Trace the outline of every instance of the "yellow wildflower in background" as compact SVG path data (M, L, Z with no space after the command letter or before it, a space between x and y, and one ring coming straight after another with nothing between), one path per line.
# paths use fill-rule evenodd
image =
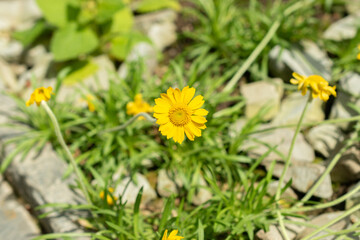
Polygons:
M128 116L129 115L135 115L142 112L148 113L153 111L152 107L146 102L142 99L142 94L136 94L135 99L134 97L134 102L129 102L126 106ZM141 119L145 119L142 117L138 118Z
M201 108L204 103L203 96L199 95L194 98L195 92L195 88L190 88L186 85L181 92L178 88L174 89L170 87L167 91L167 93L162 93L160 98L155 99L154 116L157 120L157 122L160 125L159 130L168 139L173 138L175 142L182 143L184 139L184 133L186 134L187 138L193 141L195 136L201 136L201 130L206 128L205 124L207 121L204 116L208 114L207 110Z
M87 94L86 97L85 101L87 102L89 111L92 112L94 112L96 110L95 106L93 102L95 99L95 97L93 95L89 94Z
M30 99L26 102L26 106L30 106L31 105L35 102L36 102L37 106L40 106L41 101L47 101L51 98L51 94L55 94L52 91L52 87L44 88L45 87L42 87L35 89L33 93L31 94Z
M296 79L292 79L289 81L293 84L297 84L298 86L298 90L301 90L303 96L304 95L305 95L307 91L308 87L310 87L312 98L316 98L318 97L322 100L326 102L329 98L330 95L336 96L337 95L335 90L337 86L329 86L329 84L325 79L318 75L312 75L308 77L303 76L294 72L292 76Z
M177 236L176 236L178 232L178 230L174 230L169 234L171 235L167 236L168 230L166 229L163 236L162 240L180 240L184 238L185 237Z
M357 56L357 60L360 60L360 53L358 53ZM360 52L360 45L359 43L357 47L358 49Z
M108 205L113 205L114 203L113 199L114 200L116 201L117 199L118 198L112 195L112 194L114 191L114 189L110 187L111 188L108 188L107 201ZM99 195L101 199L104 199L105 195L105 192L103 191L101 191Z

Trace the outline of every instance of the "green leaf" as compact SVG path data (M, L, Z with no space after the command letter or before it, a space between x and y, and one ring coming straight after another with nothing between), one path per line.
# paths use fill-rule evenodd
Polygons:
M66 85L71 85L81 81L97 72L98 69L98 65L90 61L80 61L73 64L72 64L70 72L64 79L63 82Z
M99 2L98 0L98 4L97 8L98 12L96 17L96 21L99 23L103 23L112 19L113 15L117 12L122 8L124 7L124 5L122 1L116 0L100 0Z
M114 57L119 60L124 60L131 50L134 45L139 42L145 41L146 42L150 42L148 38L147 38L143 35L139 33L133 32L129 33L120 35L112 39L110 49L110 54Z
M75 0L58 0L54 1L44 0L37 0L37 3L39 7L43 13L46 20L50 23L56 26L60 27L64 27L70 20L74 20L79 10Z
M128 33L132 29L134 21L133 16L131 9L127 8L124 8L118 11L114 14L110 30L111 33Z
M171 8L177 11L179 11L181 8L180 4L175 0L143 0L138 6L136 9L137 12L143 13L147 12L156 11L165 8Z
M56 61L64 61L77 58L80 55L84 54L89 53L97 48L99 43L98 39L93 30L88 27L83 28L79 28L75 23L72 23L56 31L51 41L51 45L50 47Z
M26 47L30 45L35 42L36 39L46 30L46 26L45 22L40 20L41 21L37 21L34 26L28 29L27 30L14 32L12 35L13 38L19 41Z

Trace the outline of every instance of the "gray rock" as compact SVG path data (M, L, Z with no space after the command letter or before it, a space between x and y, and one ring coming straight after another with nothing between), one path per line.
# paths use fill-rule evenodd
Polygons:
M357 191L357 192L347 199L345 203L345 209L347 210L353 207L358 204L360 204L360 191ZM360 210L358 210L351 215L354 216L359 220L360 218ZM360 183L359 181L358 183L350 187L348 191L349 192L358 187L359 187Z
M329 157L330 153L334 150L336 146L344 140L344 135L341 130L337 126L330 124L325 124L323 125L319 125L312 128L310 130L307 134L306 137L309 142L314 149L319 152L325 157Z
M180 187L183 185L179 179L172 180L169 176L169 174L165 169L161 169L158 173L157 186L157 190L159 194L163 197L168 197L172 194L178 194L177 184Z
M359 27L360 16L354 15L349 15L331 24L326 30L323 35L323 38L329 40L337 41L341 41L349 39L353 39L355 36Z
M0 81L1 81L3 85L5 85L7 89L11 92L17 92L19 89L16 79L16 77L9 64L0 57Z
M17 26L23 22L27 22L35 20L37 18L41 17L41 12L38 7L35 0L2 0L0 3L0 31L8 31L17 28Z
M14 40L9 39L5 38L0 38L0 57L9 62L15 62L19 61L19 60L24 48L23 47L21 43Z
M43 45L38 45L30 49L27 53L25 60L26 64L30 66L33 66L37 64L42 62L43 57L49 54L46 49Z
M286 158L288 154L290 147L292 139L295 133L295 130L287 128L279 128L274 130L266 132L260 133L252 134L250 139L244 141L241 147L242 150L247 151L250 157L256 158L266 153L269 149L265 144L266 144L272 147L276 147L277 152L273 151L263 160L269 161L276 160L284 160L281 155L282 155ZM297 136L291 158L291 162L312 162L315 157L314 151L311 147L305 140L305 139L300 132ZM263 124L259 129L259 130L268 128L272 126L271 124ZM264 144L260 144L259 142L264 143ZM250 140L252 139L256 141ZM279 152L280 154L276 153Z
M128 64L132 62L138 62L142 61L144 64L145 69L142 77L145 79L149 79L152 75L158 65L157 56L157 51L154 46L148 43L144 42L140 42L134 46L130 53L127 57L125 61L120 67L118 71L119 75L121 78L125 78L127 76L128 72Z
M334 182L347 183L354 182L360 180L360 144L356 143L345 152L341 157L331 172L331 177ZM329 163L331 160L330 158Z
M275 46L269 53L269 67L271 72L274 76L279 77L286 81L290 80L292 72L296 72L299 74L307 76L316 74L320 75L326 79L331 79L331 69L332 63L331 59L327 56L326 52L321 50L315 43L308 41L302 41L300 46L294 46L290 49L283 49L279 46Z
M360 85L359 83L360 79L360 75L354 72L350 72L344 77L340 79L339 84L339 88L338 95L331 110L330 119L347 118L358 115L358 113L349 106L350 103L360 107ZM346 122L341 123L337 123L335 124L345 130L349 130L354 123Z
M197 189L197 193L193 196L192 201L192 203L196 205L200 205L208 201L212 198L212 194L208 189L208 188L207 184L202 175L197 175L195 181L196 182L198 183L196 185Z
M141 202L142 205L145 205L152 200L156 199L156 195L157 196L155 191L151 186L149 182L146 178L146 177L138 173L135 176L134 180L133 180L129 177L124 178L116 187L114 192L115 196L122 195L122 200L128 204L134 204L139 191L140 191L141 187L143 187L143 192ZM126 189L127 183L128 187ZM130 182L128 185L129 180Z
M311 163L293 163L289 168L285 175L284 181L287 182L292 178L292 187L298 191L305 193L313 186L325 170L325 167L317 164ZM317 197L326 199L331 197L333 193L330 176L328 175L316 190L313 195ZM273 172L273 176L280 177L284 167L283 164L276 164ZM268 171L271 162L264 162L264 164Z
M290 200L297 200L298 198L297 194L289 187L285 191L281 196L282 199ZM276 194L277 188L279 184L279 181L273 181L268 185L267 189L267 193L272 196L274 196ZM285 185L285 183L283 183L282 187L286 186Z
M17 200L10 186L7 182L3 180L2 176L0 174L0 239L15 239L28 240L32 239L40 234L40 230L36 222L25 208Z
M151 13L141 15L135 18L135 27L141 31L148 36L152 41L158 50L161 51L168 46L169 46L176 41L176 29L175 22L177 15L175 11L167 9L168 10L163 10Z
M45 204L52 203L83 204L84 200L82 196L75 191L72 190L68 187L75 184L73 176L63 180L63 174L65 173L67 166L63 160L59 159L53 150L50 144L46 144L43 150L39 153L32 149L23 161L19 155L14 159L7 169L5 173L10 182L18 191L22 198L34 208ZM81 216L85 217L86 212L74 211L58 212L50 213L49 217L38 219L47 232L55 232L59 233L72 232L83 232L76 223L77 219ZM14 145L7 145L5 149L5 155L9 154L14 149ZM37 210L36 214L40 214L53 210L50 208Z
M257 232L256 235L256 239L261 240L283 240L283 238L279 230L276 226L272 225L270 225L268 233L267 231L266 233L263 229Z
M235 122L230 125L229 130L229 136L232 138L234 138L240 134L243 128L247 122L248 121L244 118L239 118L239 119L235 121Z
M47 74L53 58L52 54L46 54L39 56L36 60L35 64L32 68L20 75L18 83L22 89L24 89L28 81L29 81L33 78L35 78L38 82L42 82L46 77Z
M285 98L281 104L280 111L273 120L272 124L276 126L278 125L297 124L307 101L309 92L303 97L300 92L294 92ZM312 101L308 107L307 111L303 120L303 123L309 123L320 122L324 120L325 116L324 111L323 113L322 107L323 101L317 98L312 100Z
M353 14L359 15L360 11L360 1L358 0L346 0L344 1L345 3L345 7L348 13Z
M258 114L259 111L265 107L269 107L267 113L263 116L263 120L269 120L273 118L278 113L280 106L280 101L282 97L283 92L282 81L281 79L277 79L272 81L262 81L246 84L241 87L241 94L245 97L246 101L246 105L245 114L246 118L251 118Z
M328 223L338 217L344 213L343 211L338 211L340 212L335 212L327 213L317 216L308 222L308 224L319 227L324 225ZM346 218L339 221L328 228L328 230L337 231L343 230L350 226L350 219L351 218L347 217ZM312 233L315 229L313 228L307 228L300 233L299 234L296 239L302 239L306 236ZM337 235L332 235L334 236L330 236L321 238L323 240L331 240L336 239ZM326 231L322 231L314 236L315 237L313 238L318 237L328 233Z

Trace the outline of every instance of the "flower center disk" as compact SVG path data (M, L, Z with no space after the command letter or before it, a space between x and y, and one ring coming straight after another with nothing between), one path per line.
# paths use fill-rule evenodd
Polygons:
M191 111L185 106L173 106L169 111L169 116L168 114L171 123L172 123L176 126L183 126L190 122Z

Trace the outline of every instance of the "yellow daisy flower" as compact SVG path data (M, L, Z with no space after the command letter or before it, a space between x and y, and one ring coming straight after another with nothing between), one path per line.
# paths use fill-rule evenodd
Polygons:
M128 116L129 115L135 115L142 112L148 113L153 111L152 107L146 102L142 99L142 94L136 94L135 99L134 97L134 102L129 102L126 106ZM140 119L144 117L139 118Z
M111 188L108 188L107 201L108 205L113 205L114 203L113 199L114 200L116 201L117 199L118 198L112 195L112 194L114 191L114 189L110 187ZM105 195L105 192L103 191L101 191L99 195L101 199L104 199Z
M327 81L325 79L318 75L312 75L308 77L306 77L296 73L293 73L293 77L296 79L292 79L289 81L293 84L297 84L298 86L298 90L301 90L303 96L304 95L305 95L309 86L312 94L312 98L316 98L318 97L322 100L326 102L329 98L330 95L336 96L337 95L335 90L336 86L331 87Z
M171 235L167 236L168 230L166 229L162 238L162 240L180 240L184 238L185 237L177 236L176 236L178 232L178 230L174 230L169 234Z
M31 94L30 99L26 102L26 106L30 106L31 105L35 102L36 102L37 106L40 106L41 101L47 101L51 98L51 94L55 94L52 91L52 87L44 88L45 87L42 87L35 89L33 93Z
M89 111L92 112L94 112L96 110L95 106L93 102L95 99L95 97L93 95L89 94L87 94L86 97L85 101L87 102Z
M159 130L168 139L173 138L175 142L182 143L184 139L184 133L186 134L187 138L193 141L195 136L201 136L201 130L206 128L205 124L207 121L204 116L208 114L207 110L201 108L204 103L203 96L199 95L194 98L195 92L195 88L190 88L186 85L181 92L178 88L174 89L170 87L167 91L167 93L162 93L160 98L155 99L154 113L153 116L157 119L157 123L160 125Z

